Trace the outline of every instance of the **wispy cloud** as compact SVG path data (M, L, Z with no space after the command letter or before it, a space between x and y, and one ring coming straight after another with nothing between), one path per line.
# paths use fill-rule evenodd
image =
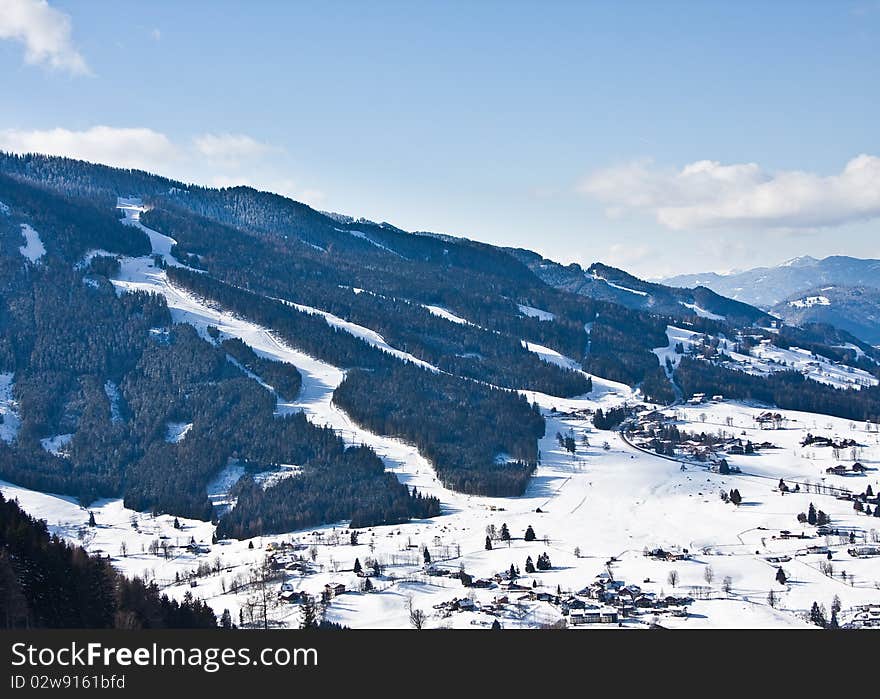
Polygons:
M829 227L880 217L880 158L862 154L850 160L840 173L826 176L802 171L768 172L755 163L725 165L715 161L704 160L692 163L679 170L658 167L651 161L638 161L594 172L578 186L580 192L605 204L609 215L617 216L626 211L638 210L652 213L659 223L672 230L688 230L739 227L758 229L797 230Z
M12 129L0 130L0 149L12 152L24 153L31 152L58 155L121 167L154 170L161 168L173 167L181 158L181 150L166 135L147 128L120 128L98 125L85 130L77 131L60 128L44 130L22 130Z
M277 157L284 150L244 134L200 134L187 141L176 141L165 134L148 128L122 128L101 125L78 131L61 128L42 130L26 130L12 129L0 130L0 150L18 153L39 153L69 157L119 167L141 169L190 182L220 187L246 185L281 194L316 206L324 199L324 193L287 176L287 164L279 162Z
M73 75L89 75L90 70L86 61L73 44L71 33L71 22L69 16L50 6L46 0L2 0L0 11L0 39L13 40L23 43L25 48L25 61L30 64L47 66L53 69L67 72Z
M241 134L231 134L227 133L215 134L208 133L196 137L193 141L196 150L202 155L211 159L231 161L259 157L271 152L276 149L247 135Z

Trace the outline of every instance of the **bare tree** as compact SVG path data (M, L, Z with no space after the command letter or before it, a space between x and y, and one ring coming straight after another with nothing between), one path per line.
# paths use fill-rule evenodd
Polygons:
M714 571L712 567L707 565L704 571L703 576L706 582L711 585L714 579Z
M672 569L669 573L667 579L668 583L674 588L676 587L679 579L679 576L676 570Z
M730 596L732 589L732 578L729 576L725 576L722 582L722 589L726 596Z
M275 592L273 583L277 581L279 575L274 569L268 557L265 557L259 565L251 571L250 581L253 591L248 600L248 607L251 611L251 619L255 613L263 629L268 629L270 611L278 605L278 598Z
M427 615L423 610L414 608L413 599L410 595L407 599L407 606L410 624L415 630L422 630L427 619Z

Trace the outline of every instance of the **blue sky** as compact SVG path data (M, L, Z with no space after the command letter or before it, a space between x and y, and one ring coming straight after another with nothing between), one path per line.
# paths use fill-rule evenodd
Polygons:
M803 254L880 257L880 93L880 0L817 2L488 2L385 3L211 2L0 0L0 149L58 152L216 185L244 183L287 194L320 208L391 222L406 229L442 231L500 244L527 247L563 262L606 261L644 276L768 265Z

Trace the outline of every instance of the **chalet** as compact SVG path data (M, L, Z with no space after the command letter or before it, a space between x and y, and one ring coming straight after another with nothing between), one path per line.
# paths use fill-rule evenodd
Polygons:
M284 602L294 604L300 603L304 602L307 596L306 592L294 590L287 590L279 593L279 599Z
M600 607L596 606L590 606L583 609L573 610L569 616L569 625L574 626L587 624L608 623L618 623L618 614L617 610L611 607L604 606Z
M687 402L690 404L700 404L704 402L706 397L704 393L695 393Z
M826 468L826 473L833 475L848 475L848 470L845 465L840 464L836 466Z
M500 586L505 590L511 592L514 591L531 591L532 587L518 583L510 581L503 581Z
M812 545L803 550L803 553L808 554L822 554L824 555L830 553L829 547L820 545Z
M857 558L862 557L871 557L880 555L880 546L863 545L865 546L858 546L847 550L850 555Z
M469 598L465 597L454 601L455 608L459 611L472 611L475 609L475 605L474 601Z
M480 589L490 589L496 586L496 583L490 579L482 578L482 579L473 580L472 587Z
M556 596L550 593L546 592L536 592L534 591L530 593L530 598L535 601L552 602L556 601Z
M344 584L335 582L327 583L324 588L325 596L329 599L342 594L346 593L346 588Z
M780 556L769 556L764 559L770 563L782 563L791 561L791 557L786 555Z

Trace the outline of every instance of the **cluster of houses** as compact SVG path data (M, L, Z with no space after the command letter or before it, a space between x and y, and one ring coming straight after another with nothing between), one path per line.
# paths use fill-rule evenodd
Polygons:
M702 404L708 402L707 395L704 393L694 393L687 401L688 404L695 405ZM712 395L711 400L713 402L719 402L723 401L723 394Z
M830 475L848 476L851 475L863 475L868 469L860 463L857 462L848 467L842 464L827 468L825 472Z
M850 628L876 628L880 627L880 605L876 604L869 604L857 607L854 615L850 621L846 626Z
M278 593L278 597L281 601L293 604L299 604L305 601L309 594L302 590L296 590L293 582L288 581L281 584ZM336 582L326 583L321 594L322 600L326 602L346 592L346 586L342 583Z
M755 443L732 436L722 437L714 433L690 434L682 431L675 439L671 438L675 433L668 428L675 422L668 416L656 410L641 414L629 428L628 434L635 446L669 456L681 455L702 462L711 462L715 471L722 460L721 452L732 455L750 454L762 449L776 449L776 445L770 442ZM733 467L728 467L728 472L739 471Z
M754 419L761 429L780 429L785 419L781 413L769 411L765 411L755 416Z
M537 588L524 579L511 580L504 572L493 577L471 581L471 587L498 587L499 592L490 603L481 604L468 597L452 599L434 606L446 617L457 612L477 611L498 617L503 615L507 605L528 602L545 602L555 607L567 620L567 626L577 626L589 624L617 624L626 618L635 618L647 613L654 615L667 614L686 617L693 598L686 596L662 595L642 590L640 586L613 579L608 572L599 573L593 582L575 593L552 592ZM688 555L685 550L674 554L666 560L684 560Z
M801 446L807 447L807 446L819 448L822 447L828 447L836 449L843 449L860 446L858 442L852 438L836 439L830 437L815 435L809 433L800 442Z
M668 561L681 561L690 559L691 555L688 549L677 547L670 547L669 550L659 547L652 549L645 549L644 555L655 560Z

